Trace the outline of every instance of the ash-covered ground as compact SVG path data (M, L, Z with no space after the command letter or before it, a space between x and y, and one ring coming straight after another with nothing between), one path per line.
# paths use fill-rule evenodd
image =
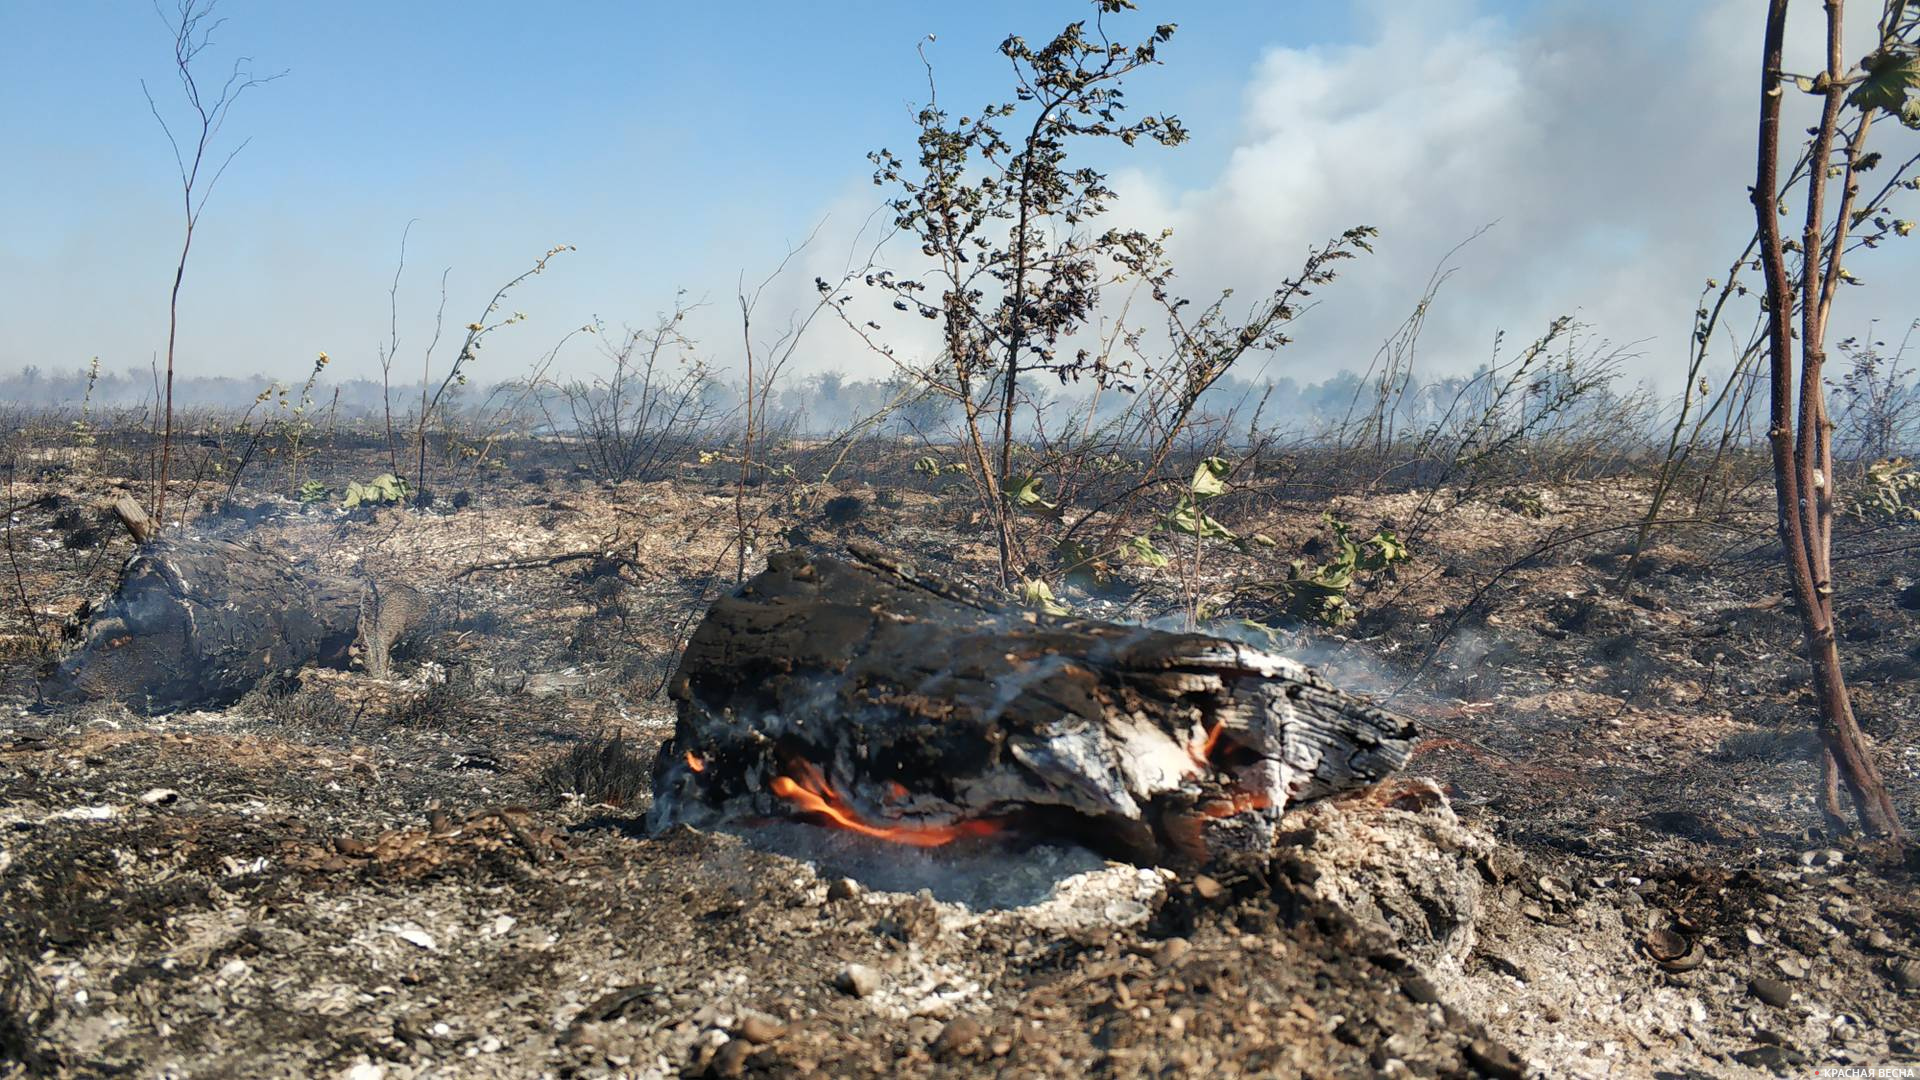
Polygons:
M1817 810L1818 768L1797 625L1764 541L1769 503L1758 497L1719 530L1662 534L1627 596L1617 588L1640 491L1631 481L1583 481L1436 507L1430 495L1256 489L1215 515L1276 542L1157 568L1125 564L1100 591L1062 597L1085 615L1176 624L1194 594L1217 597L1227 618L1261 618L1256 587L1326 540L1321 515L1413 533L1413 560L1355 595L1360 617L1343 628L1282 631L1277 646L1415 719L1426 734L1407 773L1436 779L1451 804L1400 810L1363 797L1293 811L1277 859L1194 874L1111 864L1080 850L997 837L922 852L794 823L728 834L644 832L648 765L674 719L659 690L687 633L734 576L735 492L719 471L609 487L550 462L414 508L346 511L262 495L197 510L189 531L246 538L333 572L393 575L434 595L441 615L387 683L354 671L309 670L272 679L226 710L142 717L116 705L38 706L36 642L111 580L132 546L90 507L126 483L60 473L14 484L9 573L34 610L5 613L10 697L0 732L0 1075L293 1077L1478 1075L1629 1076L1802 1075L1812 1066L1920 1060L1920 856L1830 833ZM1898 531L1841 539L1844 632L1861 716L1909 824L1920 823L1920 593ZM928 480L755 487L744 496L753 563L782 546L868 539L984 582L995 555L963 489Z

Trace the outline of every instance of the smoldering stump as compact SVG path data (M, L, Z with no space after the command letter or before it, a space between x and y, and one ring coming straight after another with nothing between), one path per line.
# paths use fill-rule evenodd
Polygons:
M772 556L767 570L715 604L689 642L669 688L678 710L677 730L656 758L652 828L797 816L925 847L1006 829L1083 841L1117 856L1150 863L1200 863L1233 851L1265 852L1286 806L1378 782L1406 762L1414 734L1410 725L1338 689L1293 660L1228 640L1008 609L966 588L924 575L880 550L856 545L850 561L792 551Z
M149 711L220 707L236 700L267 674L313 664L344 667L360 614L360 585L301 567L285 556L249 543L217 539L158 537L131 499L113 507L141 545L122 569L112 592L88 604L69 627L69 646L40 685L42 695L51 700L110 699Z

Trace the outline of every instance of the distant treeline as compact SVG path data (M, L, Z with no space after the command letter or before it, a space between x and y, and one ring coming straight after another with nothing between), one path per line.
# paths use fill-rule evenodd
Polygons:
M1664 442L1676 402L1658 399L1638 384L1627 386L1610 367L1561 368L1530 371L1519 388L1505 383L1503 371L1483 367L1468 374L1384 380L1342 370L1320 380L1221 378L1195 404L1204 428L1230 439L1282 431L1318 441L1393 443L1480 417L1528 428L1530 412L1550 413L1550 429L1607 427L1620 437ZM684 395L698 407L670 412L675 418L698 416L705 431L719 432L740 412L740 388L702 367L670 384L630 381L617 386L595 378L557 378L532 387L516 382L452 387L441 403L449 417L475 416L527 432L576 433L613 403L638 427L665 412L658 402ZM955 437L960 409L907 375L857 379L830 370L786 379L768 394L765 430L795 435L828 435L852 429L938 441ZM1834 387L1838 441L1848 454L1887 456L1920 442L1920 389L1911 370L1877 357L1872 364L1858 364ZM157 397L152 372L135 369L91 375L86 367L54 371L30 365L0 377L0 402L27 409L77 412L84 404L102 421L112 412L151 409ZM176 410L267 415L300 407L306 381L255 376L177 376L174 391ZM1138 401L1123 389L1092 395L1087 385L1032 387L1025 421L1049 433L1095 430L1120 419ZM349 424L384 416L383 387L377 380L316 381L305 409L308 422ZM1714 421L1715 428L1732 421L1735 442L1748 443L1762 435L1765 388L1748 375L1739 391L1747 406ZM416 383L391 387L391 408L396 421L417 417L422 388Z
M881 412L890 412L891 424L934 434L958 415L958 410L938 398L916 393L917 384L902 376L860 379L832 371L788 379L770 394L770 426L810 435L839 432ZM1352 371L1340 371L1317 383L1284 378L1258 382L1227 377L1202 395L1197 408L1204 415L1250 422L1257 411L1262 426L1339 421L1353 411L1367 412L1376 389ZM158 396L153 374L147 370L99 371L89 391L89 370L84 367L55 371L31 365L0 377L0 402L34 408L110 410L151 406ZM261 374L242 376L175 376L174 397L176 409L244 410L264 397L268 405L283 393L297 407L305 378L292 380ZM382 383L364 377L341 381L320 380L311 388L312 411L337 410L342 420L384 413ZM1476 377L1468 375L1421 382L1399 397L1397 422L1404 426L1432 419ZM1051 391L1038 387L1038 405L1056 425L1090 403L1084 388L1070 386ZM480 408L525 388L507 381L488 388L464 387L451 392L454 410ZM739 388L711 376L698 389L710 413L726 414L739 406ZM397 416L417 410L421 387L415 383L392 386L392 408ZM1123 413L1131 399L1124 391L1106 394L1094 414L1096 421ZM541 398L556 399L568 388L591 393L594 382L557 380L542 389ZM552 418L564 428L566 410L557 410Z

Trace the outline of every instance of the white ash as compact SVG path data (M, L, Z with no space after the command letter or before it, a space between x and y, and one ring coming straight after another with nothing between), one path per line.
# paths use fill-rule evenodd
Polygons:
M924 897L940 906L942 925L957 927L977 923L986 915L1007 916L1040 928L1063 930L1101 926L1123 926L1143 921L1173 875L1167 871L1111 862L1080 846L1022 845L997 839L965 840L935 848L919 848L865 837L856 833L796 823L771 823L738 833L754 845L807 863L823 895L828 881L848 877L873 894Z
M798 884L826 904L830 881L849 877L861 887L853 897L836 903L857 906L865 916L911 907L930 908L940 934L948 937L1001 932L1010 924L1049 934L1131 926L1145 922L1175 876L1169 870L1114 863L1080 847L1019 846L995 841L961 843L923 850L835 830L796 824L773 824L744 833L755 844L800 861ZM905 952L881 969L879 985L860 999L874 1014L896 1020L949 1020L992 997L965 967L928 958L917 944L909 943Z

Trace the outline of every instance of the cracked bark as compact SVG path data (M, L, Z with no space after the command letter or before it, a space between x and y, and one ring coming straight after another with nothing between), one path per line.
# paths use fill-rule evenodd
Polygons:
M966 588L931 577L875 548L855 547L852 561L787 551L772 557L766 571L714 605L688 645L669 689L679 711L676 732L655 761L655 828L798 816L819 818L774 791L775 780L816 770L848 815L875 829L915 836L965 823L991 823L1029 833L1063 832L1140 863L1202 863L1228 850L1266 850L1285 806L1378 782L1404 763L1414 734L1409 725L1339 690L1296 662L1237 642L1005 608Z

